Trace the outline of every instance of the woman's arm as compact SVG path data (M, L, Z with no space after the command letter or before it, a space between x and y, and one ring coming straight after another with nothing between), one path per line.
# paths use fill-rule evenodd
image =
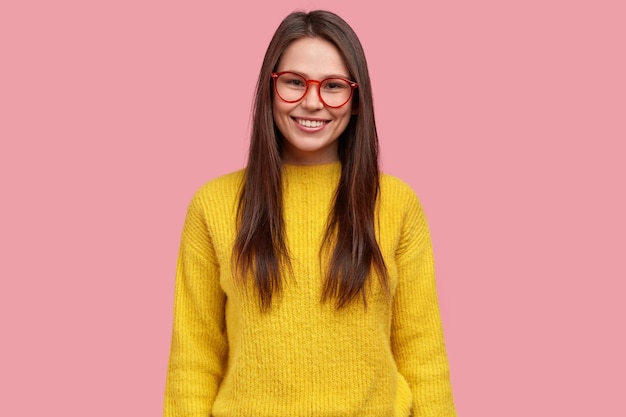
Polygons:
M166 386L164 410L164 417L206 417L210 415L212 406L222 378L228 351L224 319L225 297L219 282L219 268L205 219L205 209L200 198L196 194L189 207L182 234L176 274L173 332Z
M394 296L392 330L392 346L399 371L409 384L414 398L413 417L456 417L450 381L448 362L444 342L436 289L433 256L429 230L425 216L415 195L411 194L404 220L401 239L396 255L398 271L398 286Z

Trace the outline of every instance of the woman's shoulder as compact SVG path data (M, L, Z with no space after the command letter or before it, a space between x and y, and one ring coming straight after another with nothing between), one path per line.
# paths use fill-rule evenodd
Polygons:
M405 181L391 174L384 173L381 175L380 186L380 195L382 200L386 202L392 202L404 204L412 204L417 203L419 204L417 195L413 188Z
M242 184L245 170L241 169L236 171L221 175L206 182L202 185L198 191L200 193L226 191L239 191Z
M390 224L399 225L411 225L419 230L428 230L424 211L421 203L416 193L409 183L393 175L382 174L380 184L379 211L381 220Z
M243 182L245 169L241 169L236 171L221 175L206 182L197 190L194 196L195 201L196 200L216 202L232 200L234 198L238 198Z

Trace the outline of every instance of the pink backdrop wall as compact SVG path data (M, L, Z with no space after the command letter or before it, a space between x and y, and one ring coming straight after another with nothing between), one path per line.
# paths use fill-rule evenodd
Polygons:
M330 8L344 17L360 35L370 64L382 150L383 169L408 181L420 196L432 226L442 310L457 405L460 416L624 416L624 321L625 243L626 37L623 1L460 1L432 2L294 1L250 2L76 1L4 1L0 7L0 259L0 416L156 416L160 414L170 335L174 270L182 221L191 195L205 181L245 165L252 92L263 54L276 25L292 9Z

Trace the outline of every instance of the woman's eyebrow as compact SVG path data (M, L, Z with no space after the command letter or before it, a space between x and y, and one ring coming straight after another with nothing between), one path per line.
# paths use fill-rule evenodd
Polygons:
M327 74L323 75L321 78L317 79L320 80L331 78L341 78L350 79L350 76L344 74L340 74L336 73L337 74ZM303 72L295 70L287 69L283 70L277 72L292 72L302 76L303 77L308 80L313 79L307 74Z

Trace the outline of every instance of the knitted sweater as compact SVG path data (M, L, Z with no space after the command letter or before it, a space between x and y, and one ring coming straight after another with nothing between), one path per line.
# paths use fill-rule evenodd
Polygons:
M283 295L274 297L270 312L260 312L252 282L244 292L234 281L231 259L236 230L236 211L243 170L209 181L191 200L183 230L176 277L173 336L166 385L164 417L360 417L455 416L435 284L433 260L428 226L415 194L405 183L389 175L383 175L377 209L377 231L380 247L389 273L391 297L386 296L377 280L371 277L367 289L367 308L358 300L338 311L332 302L320 302L327 262L320 260L320 247L341 169L340 163L317 166L285 166L283 175L285 232L294 275L284 274Z

